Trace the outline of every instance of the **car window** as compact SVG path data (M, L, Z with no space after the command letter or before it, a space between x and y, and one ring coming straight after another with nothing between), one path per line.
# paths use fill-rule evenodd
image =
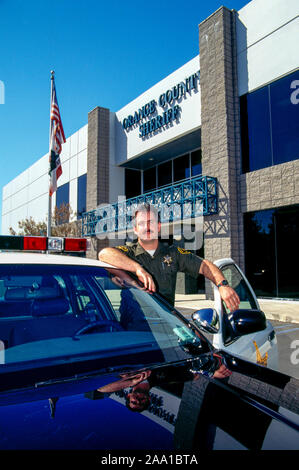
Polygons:
M230 286L236 291L240 299L240 309L257 309L258 307L253 296L252 295L247 284L239 271L235 265L230 264L225 266L221 269ZM226 313L230 312L229 311L223 302L223 308Z
M57 314L61 313L66 314L73 314L72 306L69 297L65 283L62 277L58 275L41 275L31 276L2 274L0 281L0 318L9 318L38 315L38 311L39 307L45 310L49 309L49 314L52 314L51 309L55 308ZM59 299L64 301L59 304ZM59 306L62 310L60 313Z
M39 364L46 361L69 361L72 356L86 359L90 356L111 354L119 360L127 361L126 354L137 352L135 360L140 364L145 360L150 361L149 352L160 361L180 360L193 353L191 349L197 353L204 347L209 350L205 339L191 328L161 299L147 292L126 273L118 270L80 266L30 265L0 265L0 343L4 348L3 366L23 362Z

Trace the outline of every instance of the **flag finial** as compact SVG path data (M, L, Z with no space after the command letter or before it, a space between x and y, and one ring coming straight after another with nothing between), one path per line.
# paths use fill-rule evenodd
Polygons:
M51 79L55 79L54 78L55 71L53 70L51 70Z

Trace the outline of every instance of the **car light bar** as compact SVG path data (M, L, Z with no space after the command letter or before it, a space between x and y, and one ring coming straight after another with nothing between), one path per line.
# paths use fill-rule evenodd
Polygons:
M87 239L83 238L71 238L53 237L31 236L0 236L0 250L21 251L39 251L62 252L85 252L87 249Z
M83 238L84 239L74 238L75 239L69 238L65 238L64 241L64 251L73 252L82 252L86 251L87 247L87 240Z

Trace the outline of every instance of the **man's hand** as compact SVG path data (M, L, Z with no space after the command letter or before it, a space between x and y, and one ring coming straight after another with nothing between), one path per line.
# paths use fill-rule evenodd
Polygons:
M225 303L227 307L231 312L237 310L239 307L240 301L239 297L233 288L232 288L228 286L220 286L219 288L219 292L222 299Z
M154 281L152 277L144 268L139 265L139 266L136 270L136 274L140 282L141 281L144 285L145 289L147 289L150 291L154 292L156 291L156 287Z
M208 279L212 281L216 286L218 285L225 279L220 269L214 264L208 260L204 259L201 264L200 268L199 273L203 275ZM219 286L219 292L222 299L225 303L228 309L231 311L238 309L240 302L239 296L237 294L234 289L228 286Z
M125 254L120 252L119 250L112 247L105 247L98 255L99 260L103 261L123 270L135 273L138 279L144 286L144 288L152 292L156 292L156 287L153 279L151 275L138 263L129 257Z
M213 378L223 379L230 376L232 373L229 369L228 370L224 364L222 364L218 370L216 370L213 376Z

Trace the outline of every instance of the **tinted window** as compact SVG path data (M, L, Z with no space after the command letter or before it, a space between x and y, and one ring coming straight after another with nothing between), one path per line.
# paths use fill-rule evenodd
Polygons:
M244 158L243 161L243 171L252 171L272 165L271 137L270 126L269 92L267 86L250 94L243 98L241 107L242 123L242 127L246 127L242 131L242 153ZM245 141L246 130L248 134L247 141Z
M56 206L59 207L63 204L69 204L69 183L67 183L57 188L56 195Z
M256 309L257 307L256 303L245 281L238 270L235 265L227 265L221 269L230 286L236 291L240 299L240 304L239 309ZM229 313L229 311L226 307L223 301L223 306L226 312Z
M87 175L85 174L78 178L78 183L77 204L77 219L81 218L83 213L86 212L86 189Z
M201 175L202 173L202 153L201 149L200 149L191 153L191 176Z
M156 167L153 167L143 171L143 190L144 192L156 189Z
M172 183L172 161L169 161L158 165L158 187L164 186Z
M187 178L190 177L190 161L189 154L188 154L177 158L173 160L173 175L174 181L179 181Z
M297 85L299 78L299 71L295 72L249 94L240 97L241 130L242 148L242 160L243 172L252 171L289 161L299 158L299 113L298 92L296 92Z
M131 198L137 196L141 194L141 174L139 170L127 169L125 169L125 190L126 198Z
M245 249L245 256L246 274L257 295L269 297L278 297L288 298L299 297L299 290L297 278L297 268L299 261L299 252L297 248L299 236L299 205L292 206L273 209L245 214L244 219Z
M299 79L299 72L281 79L275 82L270 85L271 111L272 130L273 150L273 163L276 164L293 160L299 158L299 104L292 103L291 98L292 89L291 84L296 78Z
M151 361L157 360L164 361L184 359L189 353L188 345L201 347L201 341L191 329L174 314L165 302L146 292L127 274L121 271L111 269L109 273L105 269L87 267L26 265L20 266L0 265L0 340L5 352L1 357L3 366L18 362L36 361L36 367L40 361L60 361L67 357L84 355L84 360L91 354L100 356L104 354L117 357L117 361L127 361L126 354L134 354L139 365L146 356Z

